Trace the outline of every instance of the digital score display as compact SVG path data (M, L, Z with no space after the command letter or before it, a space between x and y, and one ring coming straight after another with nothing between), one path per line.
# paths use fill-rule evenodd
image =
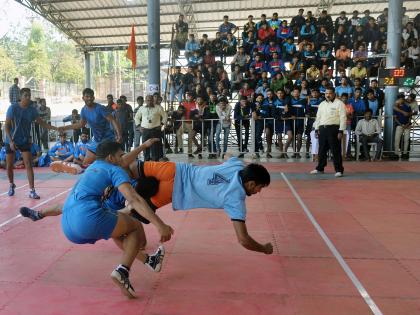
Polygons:
M410 87L414 85L416 77L414 69L398 68L396 69L379 69L378 78L378 82L380 87L393 86L406 87Z

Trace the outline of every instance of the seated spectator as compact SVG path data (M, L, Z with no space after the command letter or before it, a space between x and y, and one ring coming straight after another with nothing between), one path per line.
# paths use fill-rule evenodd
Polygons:
M209 49L211 53L212 51L212 42L208 39L208 35L203 33L202 38L200 41L200 54L205 57L207 49L208 51Z
M362 97L362 89L360 88L355 88L354 91L354 97L349 100L349 102L352 106L354 110L354 114L353 127L355 127L357 122L357 117L359 117L363 116L366 110L367 109L366 104Z
M268 24L263 24L259 30L258 29L257 38L260 39L263 43L267 44L270 40L275 38L275 33L273 29L268 26Z
M411 22L410 22L405 25L407 26L403 28L402 33L402 37L404 41L403 47L408 47L410 42L419 40L418 39L418 31L413 27L413 23Z
M223 55L226 56L233 56L236 54L237 50L237 41L235 37L230 33L229 34L228 32L227 37L224 41L223 39Z
M344 44L342 44L338 50L336 50L335 54L335 58L337 62L337 68L340 69L344 69L350 67L352 63L351 54L351 50L347 48L348 47Z
M238 65L242 73L243 72L246 70L247 55L245 54L245 50L243 46L239 46L238 51L231 62L231 64L233 67L234 69L234 66Z
M293 57L292 61L289 66L290 70L290 73L289 77L296 80L304 70L305 68L305 66L302 60L300 60L298 55L297 54Z
M264 71L266 71L266 64L262 59L260 55L258 55L254 58L256 59L252 62L251 61L250 67L252 67L255 69L255 73L258 75L259 75Z
M381 130L379 123L376 119L372 119L372 109L367 109L364 115L364 119L360 120L357 124L355 131L356 135L359 137L359 141L362 145L364 160L372 161L369 152L368 143L377 143L377 150L375 155L374 160L375 161L380 159L383 143L383 140L380 138Z
M184 83L185 77L184 79L184 74L181 73L181 67L177 66L175 72L176 70L175 74L171 74L169 79L170 93L170 102L172 107L175 99L176 94L177 96L179 104L181 101L182 103L184 92Z
M300 98L305 99L307 99L310 95L309 83L308 80L304 79L306 80L302 80L300 88Z
M317 22L317 28L320 29L324 28L330 36L333 32L333 22L331 17L328 13L327 10L322 10Z
M257 40L257 41L252 50L255 51L255 50L257 51L257 55L259 55L263 56L265 51L266 45L259 37Z
M301 27L300 32L300 39L303 40L305 39L309 41L309 42L313 42L314 40L314 36L316 32L315 27L312 23L311 25L311 20L307 19L305 22L305 24Z
M279 72L275 73L275 76L273 77L272 78L270 86L270 89L274 91L283 90L288 83L288 81L287 76L286 78L280 70ZM264 98L266 98L266 95L264 95Z
M399 156L401 150L401 159L405 160L408 159L408 147L410 140L411 118L412 114L411 107L406 104L403 96L398 98L394 106L395 126L395 133L394 146L395 154ZM401 145L402 151L400 148L401 138L403 138L403 144Z
M292 40L294 36L292 28L287 25L287 20L283 20L281 23L281 24L276 33L276 36L280 43L285 42L288 38L292 38Z
M367 38L366 33L362 26L360 25L358 25L354 31L352 37L354 51L358 49L358 47L367 45ZM367 53L366 56L367 58Z
M379 46L379 28L374 18L370 17L367 24L365 26L365 30L367 43L371 44L371 50L376 51L378 50Z
M357 15L360 13L356 10L354 10L352 14L352 18L350 20L350 28L349 32L353 32L356 28L358 25L359 27L361 22L361 18Z
M6 146L3 145L0 151L0 168L6 169L6 155L7 157L6 150ZM22 155L20 151L21 150L16 150L15 153L14 168L23 168L19 166L22 165L24 169L24 165L22 159Z
M286 62L292 62L292 60L296 53L296 47L294 43L293 42L293 37L288 37L285 42L284 42L282 47L284 48L282 49L283 55L283 60Z
M255 21L254 23L253 20L253 15L250 15L249 14L247 23L245 24L243 28L242 39L245 41L249 36L249 32L251 32L254 34L257 32L256 25Z
M360 88L362 92L362 95L365 95L365 92L366 88L362 86L362 82L360 78L356 78L355 80L354 78L353 85L354 83L353 90L353 95L355 90L355 89Z
M239 91L239 95L247 97L248 99L252 99L253 98L255 93L253 89L250 88L248 83L247 82L243 84L243 88Z
M348 34L343 26L339 26L334 36L334 46L336 51L338 50L341 45L345 45L347 47L353 47L350 35Z
M350 74L350 78L354 80L354 79L359 78L364 86L365 82L366 83L367 74L367 70L365 66L364 68L362 61L360 61L356 63L356 66L351 69Z
M212 54L211 49L207 49L205 53L205 57L204 55L203 60L204 65L208 66L212 66L216 64L215 58L216 57Z
M219 27L219 31L222 39L226 39L229 33L233 35L238 29L235 24L229 22L229 18L226 14L223 18L223 22Z
M52 161L59 161L72 162L73 160L74 154L74 150L73 143L66 140L66 134L62 132L59 136L61 141L57 141L55 145L50 149L48 153L50 156Z
M42 154L41 149L37 144L32 141L32 137L29 137L28 139L31 146L30 150L32 155L32 165L36 167L38 164L39 158L40 158Z
M194 34L190 34L189 36L189 40L186 42L185 47L185 57L188 63L189 63L189 59L192 57L195 51L200 50L200 43L195 40L195 38Z
M219 103L216 109L217 114L219 118L219 121L216 128L216 150L219 157L221 153L220 140L220 135L223 129L224 136L223 143L223 149L222 158L224 158L227 148L229 136L231 124L231 115L232 109L228 102L226 98L219 99Z
M188 66L191 67L196 68L194 67L198 66L198 65L203 63L203 59L200 55L200 51L199 50L195 50L193 53L193 56L190 57L188 62Z
M279 54L276 52L274 52L272 58L272 59L268 64L267 70L271 75L271 77L273 77L278 73L284 71L285 71L285 67L283 63L279 58Z
M316 49L320 49L321 45L325 45L328 47L332 47L332 38L330 34L327 31L325 27L321 27L320 31L316 34L314 38Z
M310 45L310 50L314 50L315 47L313 42L308 41L307 39L303 39L297 46L299 52L302 53L307 45Z
M243 80L243 74L240 70L240 66L239 65L235 65L234 71L231 73L231 77L232 91L239 91L241 88Z
M379 104L374 92L371 88L367 92L365 100L365 103L366 109L371 109L373 116L377 116L379 113Z
M312 50L312 46L310 45L306 45L304 50L302 54L302 61L304 62L305 66L306 69L310 67L310 65L316 61L316 55L314 51Z
M244 50L246 54L250 55L253 49L256 44L256 38L255 34L251 31L248 32L248 36L247 38L243 40L243 44Z
M317 51L316 58L318 65L319 68L322 68L323 65L328 65L326 66L331 67L332 63L334 58L330 49L328 49L326 44L321 44L320 46L320 50Z
M341 26L343 27L345 32L347 33L349 29L350 25L349 24L349 20L347 16L345 11L341 11L339 16L336 18L335 23L335 27L334 31L337 32L339 27Z
M75 145L73 162L80 165L83 165L83 161L85 156L86 156L87 148L90 143L88 131L84 128L81 134L80 139Z
M359 45L357 51L354 51L353 56L353 60L356 65L358 62L362 62L363 65L367 60L368 56L368 52L366 50L364 45Z
M257 94L262 94L266 99L267 95L267 91L270 90L270 86L268 81L264 81L261 86L258 87L255 91L256 94L259 95Z
M298 14L299 15L294 16L291 21L290 26L295 34L300 34L300 30L301 28L305 23L305 19L303 15L304 11L304 9L299 9Z
M219 57L223 55L223 40L222 40L220 32L217 32L216 34L216 38L211 42L212 44L212 51L215 56L219 56Z
M277 57L281 55L281 50L279 46L277 45L275 40L270 38L269 45L266 45L264 53L265 59L268 62L273 59L273 54L276 53L277 53Z
M339 98L340 97L341 97L343 93L346 93L350 98L353 97L353 88L349 85L347 80L346 78L342 78L341 80L341 84L335 88L335 92Z
M387 26L388 22L388 8L385 8L381 14L377 17L377 22L379 26Z

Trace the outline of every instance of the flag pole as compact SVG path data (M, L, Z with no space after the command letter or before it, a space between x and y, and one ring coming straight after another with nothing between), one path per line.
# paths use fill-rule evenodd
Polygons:
M134 68L133 70L132 68L133 76L133 105L135 108L136 104L136 86L135 82L136 76L136 68Z

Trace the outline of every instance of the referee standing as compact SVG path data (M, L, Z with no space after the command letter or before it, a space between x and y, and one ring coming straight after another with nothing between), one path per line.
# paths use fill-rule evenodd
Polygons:
M314 125L315 132L319 139L319 156L318 165L315 170L311 171L311 174L316 174L323 173L324 169L327 164L327 154L328 150L331 150L333 158L335 171L335 177L342 177L344 171L341 152L341 141L343 134L343 132L346 128L346 115L345 104L337 98L333 87L329 87L326 89L325 96L326 100L322 102L319 106Z

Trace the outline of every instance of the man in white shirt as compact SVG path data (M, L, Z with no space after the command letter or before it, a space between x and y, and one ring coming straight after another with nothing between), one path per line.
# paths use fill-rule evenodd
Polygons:
M344 171L341 152L341 143L343 132L346 128L346 121L347 119L345 105L340 99L336 97L335 90L333 87L328 87L325 92L325 96L326 100L322 102L319 106L314 125L316 135L319 139L319 154L318 165L315 170L311 171L311 174L316 174L323 173L324 169L327 164L327 154L328 150L331 150L333 158L335 171L335 177L342 177Z
M136 114L135 119L136 128L138 128L142 135L142 143L152 138L162 138L162 132L161 127L166 125L167 119L167 115L161 105L154 106L154 100L152 95L146 95L146 105L139 108ZM162 141L154 143L152 147L145 150L144 155L144 160L147 161L151 160L158 161L163 157Z
M356 134L359 138L359 140L362 144L363 151L365 161L367 158L370 162L371 160L369 153L368 143L377 143L377 149L374 160L379 160L383 144L383 140L380 137L381 129L377 120L372 118L372 109L367 109L364 115L364 119L360 120L357 124L355 131Z

